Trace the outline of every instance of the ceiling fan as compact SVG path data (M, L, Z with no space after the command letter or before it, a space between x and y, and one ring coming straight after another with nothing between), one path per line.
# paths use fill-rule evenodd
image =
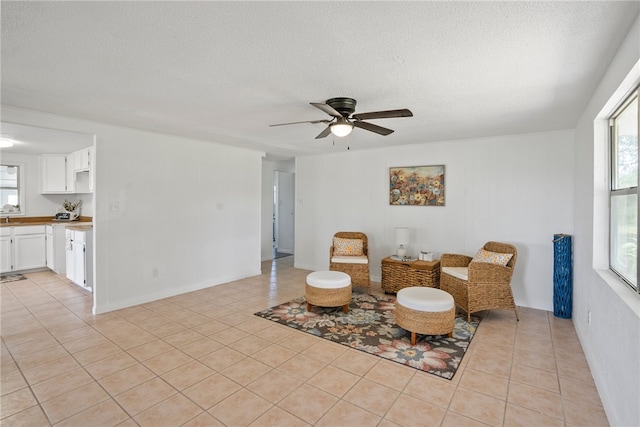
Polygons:
M339 137L347 136L352 130L354 126L363 129L385 136L394 132L393 130L363 121L363 120L388 118L407 117L413 117L411 110L403 109L381 111L353 114L357 102L355 99L343 97L330 98L324 103L317 103L311 102L310 104L333 117L330 119L273 124L269 126L279 126L306 123L326 123L327 127L314 139L324 138L331 133Z

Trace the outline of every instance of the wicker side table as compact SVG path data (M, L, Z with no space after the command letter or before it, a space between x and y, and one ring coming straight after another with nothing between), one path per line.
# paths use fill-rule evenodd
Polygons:
M403 288L415 286L419 286L435 288L439 288L440 274L440 261L405 261L395 260L390 257L385 257L381 262L382 277L381 284L382 290L386 293L396 293Z

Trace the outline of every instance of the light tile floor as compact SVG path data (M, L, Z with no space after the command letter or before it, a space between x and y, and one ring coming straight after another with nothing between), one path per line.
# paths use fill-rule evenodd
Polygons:
M1 285L1 426L137 426L307 426L484 426L606 426L608 422L571 321L556 319L551 312L520 308L520 322L516 322L512 312L499 310L482 313L483 319L454 379L446 380L255 317L252 313L303 295L307 271L293 268L293 256L262 264L265 274L101 315L91 315L91 297L61 277L51 273L32 273L24 280ZM371 292L380 293L380 285L374 283Z

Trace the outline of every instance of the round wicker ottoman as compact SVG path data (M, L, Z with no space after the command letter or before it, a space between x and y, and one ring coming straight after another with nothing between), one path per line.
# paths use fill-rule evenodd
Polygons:
M312 305L324 307L330 307L343 306L344 314L348 313L348 309L352 294L351 278L348 274L336 271L318 271L309 274L306 279L306 292L305 296L307 303L307 311L311 311Z
M441 335L448 334L451 338L455 321L455 305L453 297L448 293L439 289L426 287L408 287L400 290L397 294L395 313L397 324L411 333L411 345L416 345L417 333L427 335Z

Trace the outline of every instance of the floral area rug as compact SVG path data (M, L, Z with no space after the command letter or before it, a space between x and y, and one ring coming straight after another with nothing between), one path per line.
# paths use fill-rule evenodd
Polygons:
M254 314L255 315L362 351L448 379L452 379L481 320L477 317L472 315L472 321L468 322L461 317L456 317L453 337L441 336L419 335L415 346L410 345L410 333L395 324L395 298L388 296L382 296L354 293L349 308L349 314L344 314L342 307L326 308L313 306L311 312L306 311L306 300L302 297Z

